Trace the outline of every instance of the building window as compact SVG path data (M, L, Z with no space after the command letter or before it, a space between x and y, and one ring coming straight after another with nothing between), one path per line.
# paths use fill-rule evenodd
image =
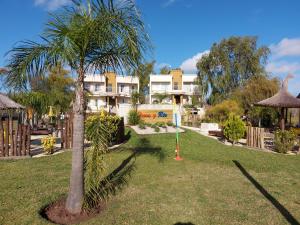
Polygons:
M179 89L178 84L178 82L174 82L174 90L178 90Z
M123 93L124 91L124 84L121 84L120 87L120 92Z
M99 84L95 84L95 92L101 91L100 90L100 85Z
M134 92L135 90L135 86L133 84L131 87L131 91Z
M108 92L112 92L112 84L107 84L106 92L107 91Z
M84 85L86 90L90 90L90 84L85 83L87 84Z

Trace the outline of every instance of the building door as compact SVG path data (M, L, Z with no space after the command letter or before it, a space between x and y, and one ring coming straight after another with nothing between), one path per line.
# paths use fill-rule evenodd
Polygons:
M180 100L180 95L175 95L174 98L175 98L175 102L176 104L180 104L181 103Z

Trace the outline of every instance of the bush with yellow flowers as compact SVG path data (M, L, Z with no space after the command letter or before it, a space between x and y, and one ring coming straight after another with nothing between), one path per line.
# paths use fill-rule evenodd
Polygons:
M55 136L54 138L52 135L48 135L47 137L42 138L41 142L43 147L43 150L48 154L53 154L55 142L56 142Z

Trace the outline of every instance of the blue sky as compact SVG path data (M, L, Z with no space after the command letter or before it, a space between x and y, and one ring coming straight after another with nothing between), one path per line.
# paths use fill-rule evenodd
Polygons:
M266 70L273 75L283 77L288 73L293 73L296 77L290 85L291 92L295 94L300 91L300 0L254 0L250 1L232 0L143 0L135 0L143 15L144 21L149 31L154 49L153 58L156 62L156 69L163 65L169 65L173 68L181 67L186 73L195 71L195 63L210 47L213 43L234 35L251 35L258 36L260 45L265 45L270 47L272 51ZM47 20L49 11L54 11L63 5L68 4L70 0L0 0L0 6L1 10L0 19L1 32L0 37L0 67L5 65L5 59L4 54L18 41L26 39L36 40L44 25Z

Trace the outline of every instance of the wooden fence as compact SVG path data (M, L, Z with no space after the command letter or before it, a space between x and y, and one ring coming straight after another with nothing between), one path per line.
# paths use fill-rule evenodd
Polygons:
M13 120L6 117L3 121L0 117L0 157L26 156L31 154L30 153L30 139L31 141L30 132L30 127L29 125L19 124L17 120Z
M71 149L73 146L73 117L74 119L72 112L65 117L65 119L58 122L58 127L61 132L61 148L64 149ZM122 143L125 139L125 130L124 119L122 116L121 119L118 125L118 129L115 135L114 142L113 144L118 144Z
M263 128L256 127L252 127L248 126L247 129L247 146L251 147L264 149L265 148L264 143L265 129Z
M73 145L72 146L73 140L73 114L71 113L64 118L64 120L59 121L59 122L58 126L61 132L61 148L64 149L71 149Z

